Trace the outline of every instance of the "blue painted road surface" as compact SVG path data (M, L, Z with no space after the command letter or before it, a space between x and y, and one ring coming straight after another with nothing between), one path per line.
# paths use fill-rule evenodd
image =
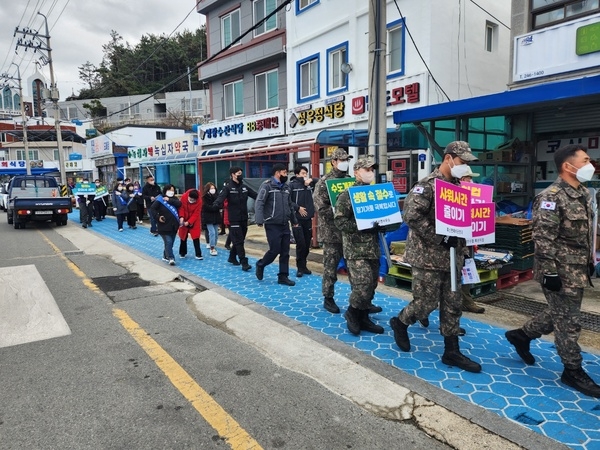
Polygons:
M532 342L532 352L536 358L535 366L525 365L504 337L505 329L464 317L460 324L469 330L461 340L461 347L465 353L482 364L482 373L474 374L447 366L439 360L443 352L443 339L438 332L439 318L437 312L432 313L430 326L426 329L417 324L409 328L412 351L408 353L401 352L396 346L388 322L407 302L398 290L398 297L377 293L374 303L382 307L384 312L370 316L373 320L387 330L382 336L366 333L356 336L349 333L342 314L331 314L322 308L321 277L315 274L296 279L296 287L277 285L277 263L266 267L263 281L257 281L253 270L245 272L227 262L228 252L221 245L216 256L210 256L203 243L203 260L195 260L192 245L188 244L188 258L178 258L178 238L174 247L178 269L198 276L347 344L396 368L536 432L576 449L600 450L600 400L585 396L559 382L563 367L552 343L539 339ZM121 244L142 252L162 263L162 239L151 235L145 226L118 232L115 219L108 218L101 222L94 221L92 230ZM583 353L584 367L596 381L600 380L600 354ZM336 299L347 299L350 293L349 284L339 281L336 285ZM348 305L343 301L338 301L343 310ZM77 215L73 213L70 218L75 224ZM256 259L249 258L254 268Z

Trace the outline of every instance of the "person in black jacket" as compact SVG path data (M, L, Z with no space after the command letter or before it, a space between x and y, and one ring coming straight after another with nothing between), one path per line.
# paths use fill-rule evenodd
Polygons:
M295 175L290 181L291 196L299 226L292 229L296 243L296 255L297 277L301 277L312 273L307 267L307 260L310 250L312 238L312 220L314 213L313 193L315 184L318 180L308 177L308 169L304 166L297 166L294 171Z
M175 265L173 246L180 225L179 220L178 210L181 206L181 201L175 197L175 189L173 185L167 184L163 189L163 195L158 195L152 204L151 211L155 216L157 223L157 231L161 236L164 243L163 260L168 262L171 265Z
M299 226L291 199L291 191L287 181L287 167L281 163L275 163L272 170L273 177L261 184L255 206L255 220L259 227L264 226L269 247L265 255L256 263L256 276L259 280L263 280L264 268L271 263L279 256L279 263L278 284L294 286L295 282L289 279L289 263L290 233L289 222L291 221L294 227Z
M247 232L248 222L248 210L247 205L248 197L256 199L258 194L251 188L243 183L243 175L242 168L238 167L230 167L230 174L231 179L226 183L216 199L214 204L220 208L222 207L226 199L228 203L228 214L230 225L230 234L232 244L229 257L228 262L234 265L241 265L243 271L249 271L252 267L248 264L248 260L245 253L244 243Z
M214 204L217 198L217 192L215 184L211 182L205 184L203 191L202 202L201 221L203 225L205 225L209 235L210 255L216 257L217 253L216 247L218 238L219 225L221 222L221 217L220 208Z
M146 183L142 189L142 195L145 202L147 211L150 218L150 231L154 236L158 236L156 219L152 213L151 206L154 201L161 193L161 188L155 182L155 178L151 175L146 176Z

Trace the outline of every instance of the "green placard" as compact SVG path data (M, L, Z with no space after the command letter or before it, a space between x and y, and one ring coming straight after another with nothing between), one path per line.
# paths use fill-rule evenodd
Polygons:
M335 208L339 194L347 189L355 183L355 177L350 177L346 178L326 180L327 189L329 194L331 206Z
M580 56L583 55L600 51L600 22L580 27L576 30L576 54Z

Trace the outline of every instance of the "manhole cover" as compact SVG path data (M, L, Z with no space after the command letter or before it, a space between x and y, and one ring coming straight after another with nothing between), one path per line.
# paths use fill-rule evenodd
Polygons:
M128 273L122 275L102 277L92 278L94 282L102 291L107 292L118 291L132 288L149 286L150 282L139 278L139 274L135 273Z

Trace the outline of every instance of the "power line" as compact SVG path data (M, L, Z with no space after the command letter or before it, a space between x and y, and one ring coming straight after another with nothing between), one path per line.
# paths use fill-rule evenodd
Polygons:
M484 8L482 7L473 0L470 0L471 2L472 3L483 11L499 23L509 30L511 30L511 28L505 24Z

